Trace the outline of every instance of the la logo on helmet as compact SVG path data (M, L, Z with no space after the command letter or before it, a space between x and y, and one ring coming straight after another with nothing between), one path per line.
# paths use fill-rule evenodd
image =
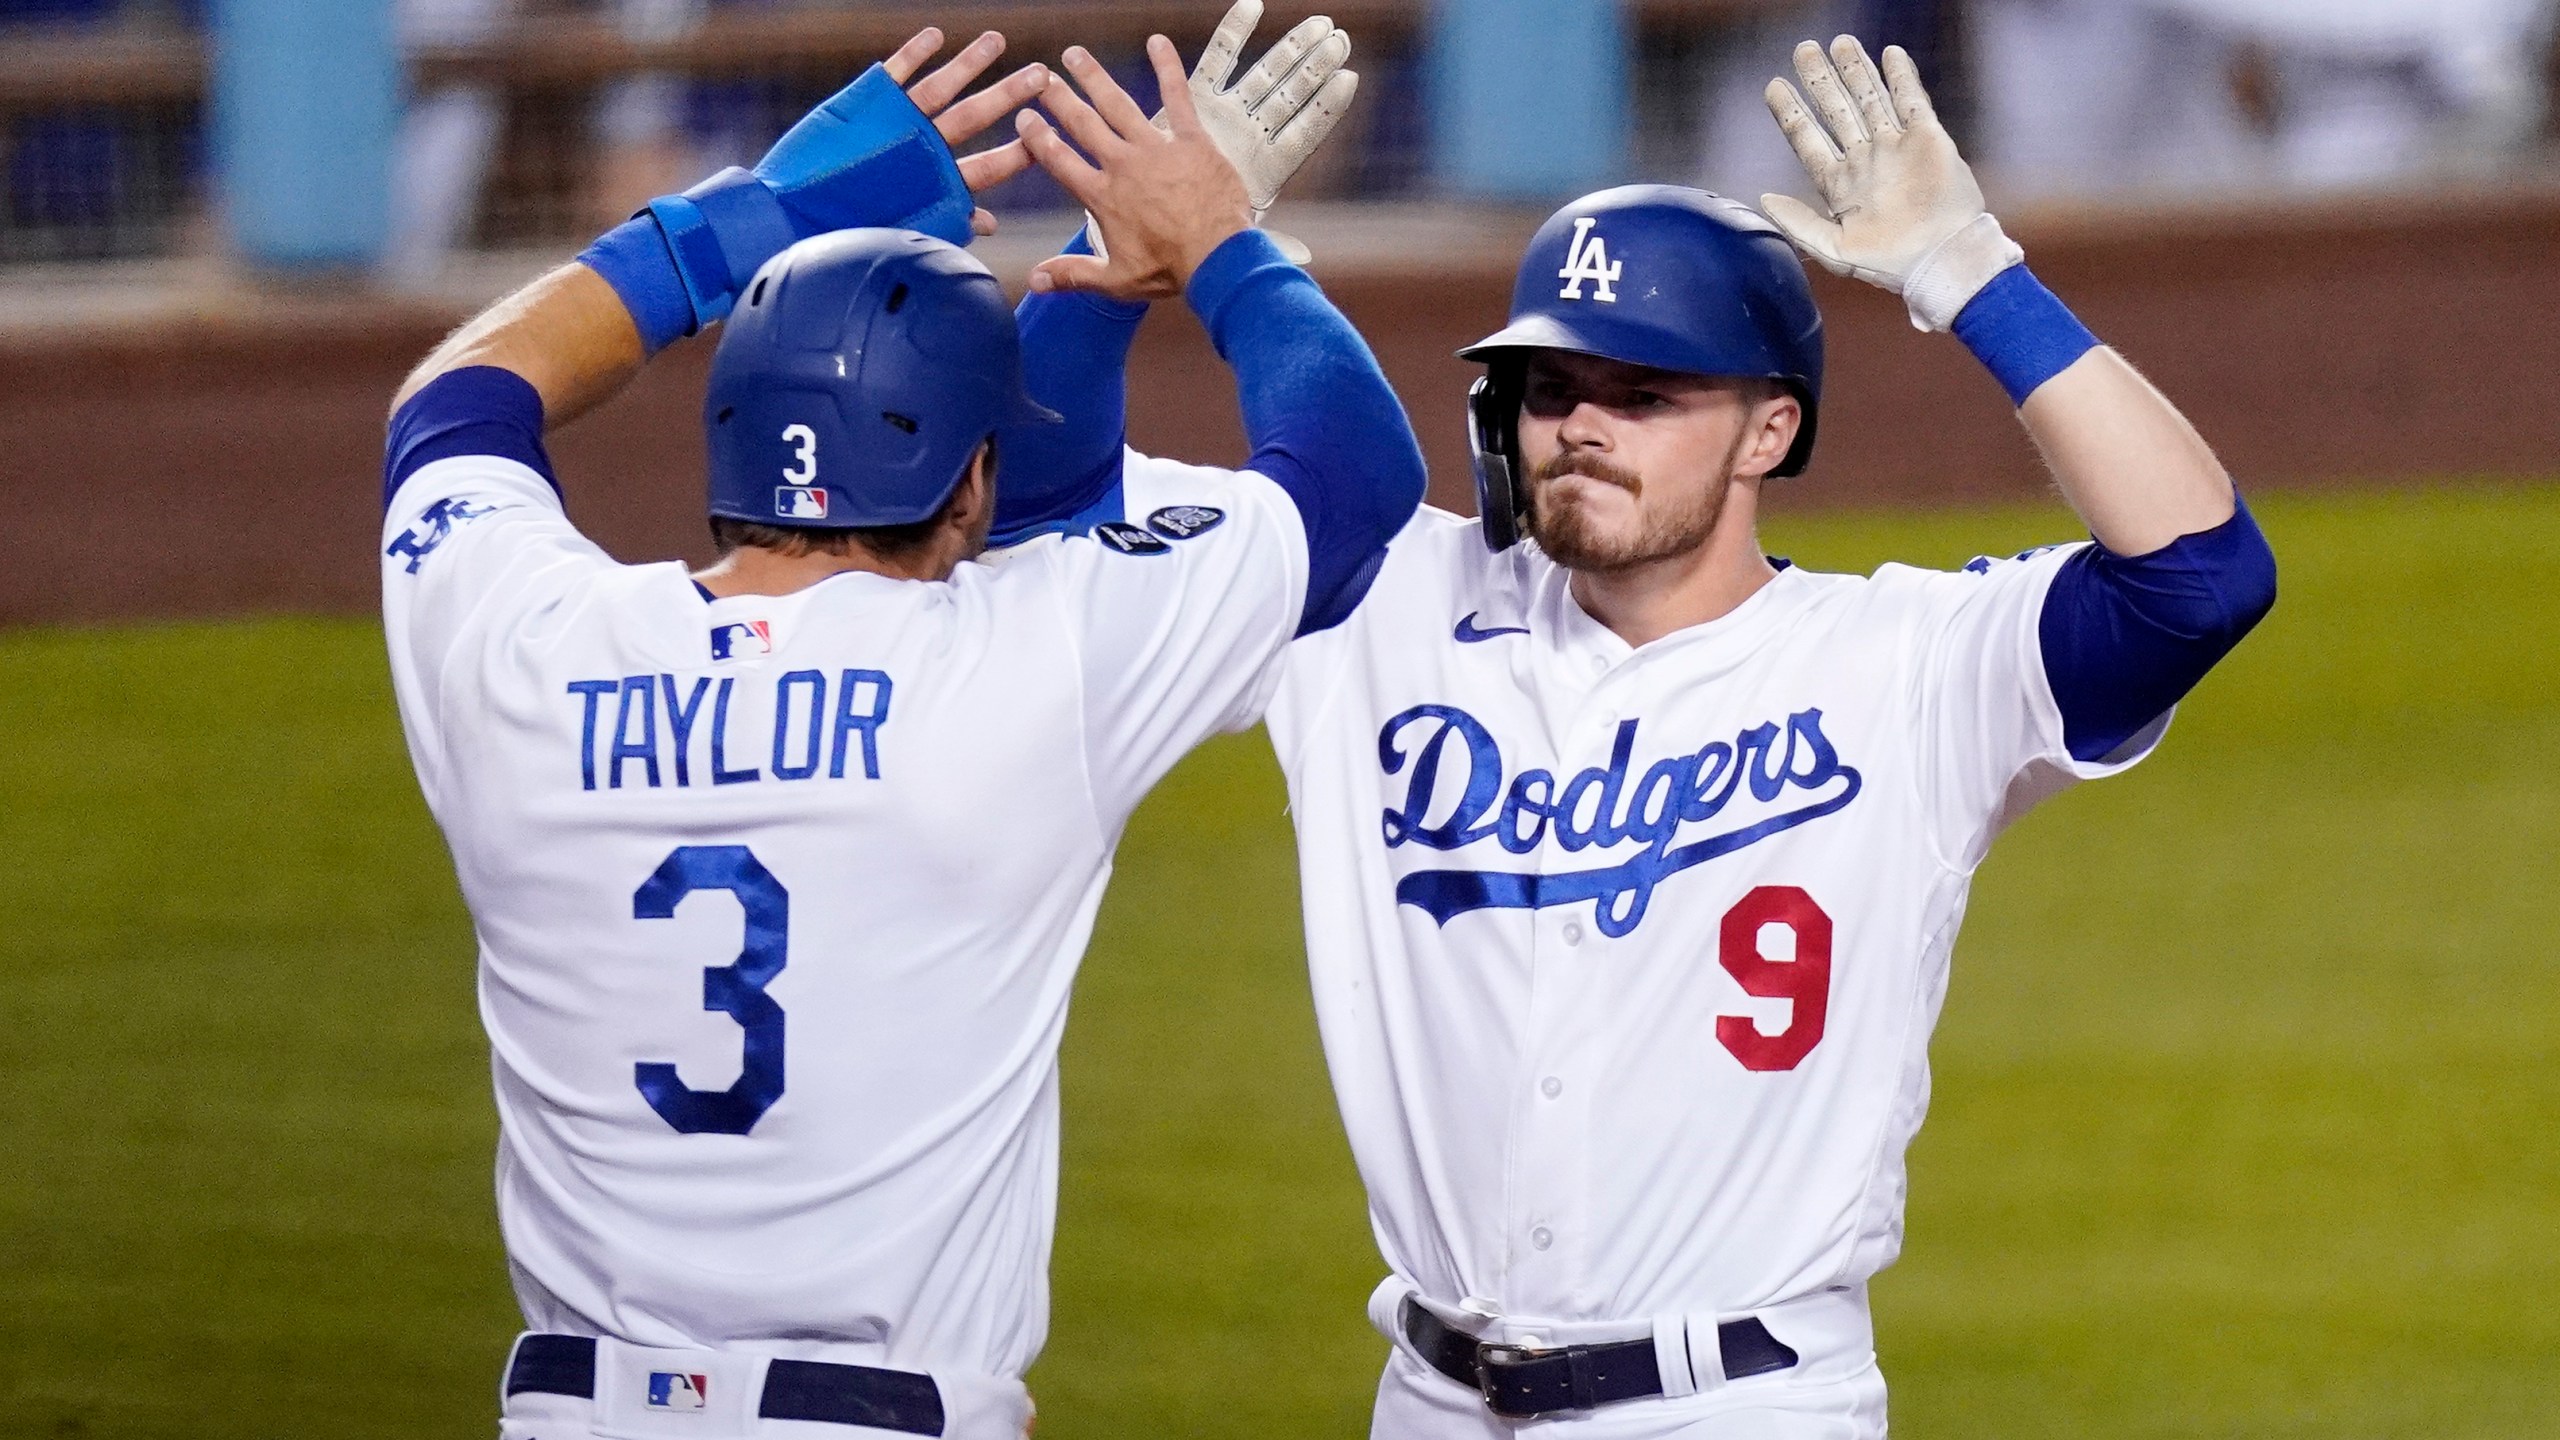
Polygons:
M1622 275L1623 264L1609 261L1604 238L1592 233L1597 223L1596 218L1578 217L1575 221L1575 231L1564 266L1557 275L1567 282L1559 293L1560 299L1579 300L1584 298L1582 286L1586 280L1594 283L1593 299L1612 304L1618 299L1613 285Z

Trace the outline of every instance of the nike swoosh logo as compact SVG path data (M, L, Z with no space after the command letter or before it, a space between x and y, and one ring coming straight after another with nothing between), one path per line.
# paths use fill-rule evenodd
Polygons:
M1454 627L1453 637L1457 642L1466 644L1479 643L1506 635L1531 633L1526 626L1508 627L1478 628L1475 623L1479 612L1471 612Z

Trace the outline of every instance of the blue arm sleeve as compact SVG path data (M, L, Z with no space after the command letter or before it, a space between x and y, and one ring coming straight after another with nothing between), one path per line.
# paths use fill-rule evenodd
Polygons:
M2063 719L2067 749L2079 761L2094 762L2114 754L2174 705L2271 610L2277 591L2273 551L2243 502L2228 521L2141 556L2120 556L2096 544L2068 558L2055 576L2039 617L2039 641L2048 681Z
M1126 368L1130 349L1148 308L1083 293L1031 293L1017 308L1026 392L1063 417L1064 423L1012 426L999 432L996 512L990 536L992 546L1012 545L1049 531L1089 529L1092 523L1120 518L1115 501L1106 515L1097 509L1115 498L1122 475L1126 429ZM1064 253L1091 254L1091 248L1081 230Z
M1334 627L1349 615L1374 579L1390 541L1422 502L1426 479L1424 462L1407 416L1365 342L1304 271L1291 264L1264 233L1250 229L1231 238L1209 257L1189 282L1187 298L1236 376L1251 456L1244 467L1269 477L1286 492L1302 516L1309 546L1309 582L1299 635Z
M473 365L447 372L428 384L399 408L390 423L386 442L383 503L387 511L401 483L418 469L436 460L465 455L489 455L515 460L534 470L558 493L559 483L543 443L544 417L541 397L529 382L508 369Z

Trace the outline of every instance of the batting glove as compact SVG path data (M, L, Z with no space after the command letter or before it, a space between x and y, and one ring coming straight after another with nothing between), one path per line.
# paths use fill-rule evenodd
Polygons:
M2024 255L1986 210L1982 190L1934 111L1909 55L1898 46L1886 47L1882 75L1855 37L1835 38L1828 54L1810 40L1797 46L1792 59L1805 94L1780 77L1767 85L1765 99L1829 214L1784 195L1762 195L1762 209L1796 246L1833 273L1860 279L1903 296L1916 329L1946 331L1970 298Z
M888 226L917 230L962 246L970 240L973 203L955 158L926 116L881 65L876 65L805 117L780 139L752 171L730 166L684 192L649 203L673 254L699 329L726 317L743 288L764 262L800 239L847 227Z
M1356 96L1359 76L1345 67L1351 52L1351 37L1323 15L1305 19L1268 50L1235 85L1228 83L1244 46L1264 14L1263 0L1237 0L1219 24L1191 73L1187 84L1204 128L1244 181L1256 225L1260 225L1287 182L1330 135ZM1272 237L1292 262L1304 265L1310 257L1303 243L1276 232ZM1087 234L1097 254L1108 260L1097 227L1088 215Z

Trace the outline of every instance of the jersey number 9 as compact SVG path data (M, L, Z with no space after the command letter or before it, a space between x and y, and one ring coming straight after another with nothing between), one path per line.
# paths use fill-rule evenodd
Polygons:
M634 895L635 919L669 919L687 896L699 890L727 890L735 896L744 914L744 943L735 963L703 970L703 1009L730 1014L744 1030L742 1065L738 1079L725 1090L703 1091L686 1086L670 1062L641 1062L635 1065L636 1086L653 1110L680 1133L746 1135L784 1092L785 1013L764 989L786 965L789 901L787 889L743 846L687 846L676 848Z
M1826 1023L1833 935L1832 920L1803 889L1793 886L1760 886L1750 891L1721 920L1718 961L1749 996L1786 999L1792 1008L1784 1029L1764 1034L1752 1018L1730 1015L1716 1017L1717 1040L1748 1070L1760 1072L1793 1070L1821 1040ZM1771 960L1761 949L1761 934L1769 926L1782 926L1793 934L1792 960Z

